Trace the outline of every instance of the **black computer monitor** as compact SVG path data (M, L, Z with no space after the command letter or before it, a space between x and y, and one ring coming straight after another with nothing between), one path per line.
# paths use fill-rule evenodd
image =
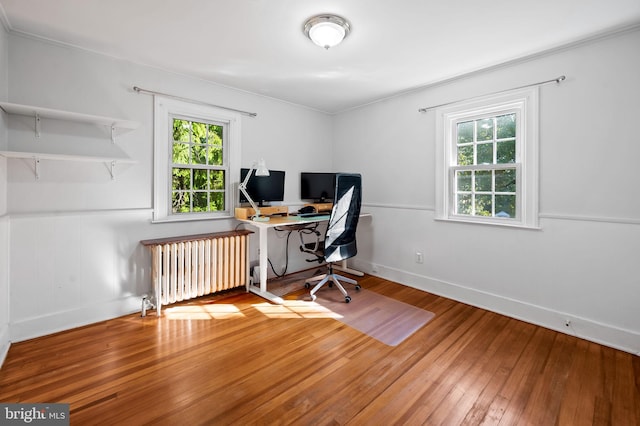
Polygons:
M269 176L256 176L254 170L247 184L247 192L256 204L262 207L267 203L275 201L284 201L285 171L269 170ZM241 171L240 182L243 182L250 169L242 168ZM240 190L240 202L245 203L249 202Z
M332 202L334 198L335 184L335 173L313 172L301 172L300 179L300 196L301 200L310 200L317 203Z

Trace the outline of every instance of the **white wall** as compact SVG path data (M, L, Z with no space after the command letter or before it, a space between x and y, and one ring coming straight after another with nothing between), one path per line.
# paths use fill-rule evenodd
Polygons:
M359 228L359 254L355 263L356 267L409 285L635 353L640 353L640 277L637 266L640 249L640 198L638 194L637 162L640 152L637 123L640 112L640 30L631 31L425 89L340 114L335 119L335 168L362 171L365 210L373 213L372 222ZM435 112L418 113L418 109L551 79L566 74L566 82L540 87L540 206L542 230L506 229L490 226L434 221L435 185ZM424 264L415 263L415 251L424 252ZM571 320L571 327L565 327L565 319Z
M140 310L141 294L150 293L150 256L138 242L143 239L229 230L239 223L234 220L198 221L189 223L151 224L153 165L152 153L153 101L152 96L136 94L131 88L135 86L257 113L257 118L242 117L242 166L247 167L256 159L265 158L269 168L287 170L285 204L299 204L299 172L305 170L329 170L332 163L332 121L329 115L286 103L88 52L12 34L9 38L9 58L10 102L127 119L141 122L140 128L121 134L113 146L106 131L95 126L43 119L41 139L35 138L33 119L12 115L8 117L9 147L14 150L80 154L129 156L139 163L116 168L116 179L112 181L106 166L100 163L83 163L42 161L40 180L35 180L33 163L23 160L8 160L8 214L10 218L10 324L11 341L17 341ZM272 236L270 255L277 266L284 262L285 240ZM291 255L290 271L309 267L299 256ZM251 257L257 260L257 245L254 237ZM292 244L290 252L298 251L297 245Z
M9 220L7 214L7 163L5 157L0 157L0 364L1 366L10 345L9 332L9 254L8 250L9 240ZM5 101L8 96L8 36L2 23L0 23L0 100ZM0 111L0 150L6 149L8 142L5 116Z

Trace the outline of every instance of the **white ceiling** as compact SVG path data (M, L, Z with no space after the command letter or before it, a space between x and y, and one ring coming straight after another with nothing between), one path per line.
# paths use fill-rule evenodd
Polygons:
M184 74L332 113L342 111L402 92L524 57L609 31L637 25L640 21L640 0L443 0L437 1L417 0L40 0L0 0L5 15L3 21L10 31L49 39L136 62ZM351 21L352 32L342 44L329 50L316 46L303 35L302 27L306 19L319 13L336 13Z

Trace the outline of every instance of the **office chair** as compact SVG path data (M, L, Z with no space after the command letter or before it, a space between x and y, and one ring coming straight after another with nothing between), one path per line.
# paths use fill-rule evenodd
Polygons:
M340 282L350 283L355 285L356 290L360 290L360 286L355 280L333 273L333 263L345 260L357 255L356 230L360 214L361 202L361 174L355 174L337 173L336 177L334 201L324 240L316 244L315 253L320 261L326 262L328 267L328 273L305 280L305 288L310 288L312 282L319 281L310 292L311 301L316 299L315 293L327 282L330 287L335 284L345 297L345 302L349 303L351 298Z

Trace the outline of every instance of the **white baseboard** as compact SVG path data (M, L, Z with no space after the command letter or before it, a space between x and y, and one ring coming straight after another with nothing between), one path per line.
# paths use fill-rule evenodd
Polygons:
M494 312L580 338L640 356L640 334L631 330L626 330L586 318L580 317L539 306L447 282L381 265L351 259L352 268L408 286Z
M39 317L36 317L11 323L10 326L10 342L17 342L43 336L61 331L67 330L141 311L142 303L142 296L130 296L106 303L91 305L70 311L65 311Z
M0 326L0 368L1 368L8 353L10 346L9 332L9 328L7 324Z

